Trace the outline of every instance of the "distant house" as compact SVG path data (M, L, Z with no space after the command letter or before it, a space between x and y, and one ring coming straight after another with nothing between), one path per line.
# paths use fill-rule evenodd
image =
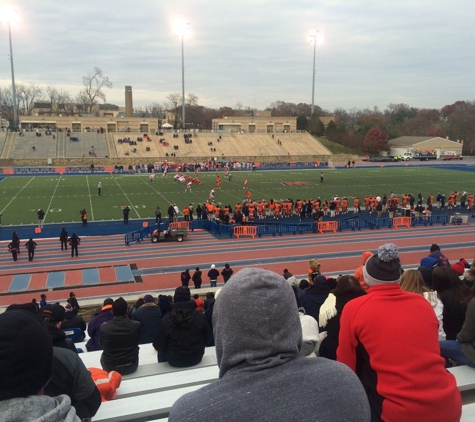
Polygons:
M462 155L463 144L440 137L409 136L403 136L387 141L391 149L389 154L392 156L401 156L408 152L433 152L439 157L444 151L453 151L457 154Z

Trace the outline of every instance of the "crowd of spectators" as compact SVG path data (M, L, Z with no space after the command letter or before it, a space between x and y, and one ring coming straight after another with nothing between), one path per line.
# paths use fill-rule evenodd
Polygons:
M188 285L194 279L188 270L183 271L173 297L162 295L156 298L148 294L138 299L130 309L125 300L108 298L88 324L87 351L102 350L101 363L103 370L124 375L134 372L139 364L139 345L149 343L157 350L157 360L178 367L192 367L201 361L206 347L215 345L220 375L219 380L179 399L171 409L169 420L212 419L213 405L218 406L223 415L239 415L241 420L255 420L255 415L265 413L269 420L279 420L280 403L285 403L286 410L304 420L312 415L332 415L333 420L412 420L457 421L461 414L461 399L454 377L444 368L461 364L475 367L475 302L474 298L475 264L462 259L451 264L437 244L431 245L419 268L403 270L396 245L390 243L381 246L376 253L364 252L361 266L351 275L326 277L320 260L309 259L307 276L300 281L286 268L281 276L268 270L247 268L234 272L228 264L219 272L213 264L208 274L211 287L218 281L224 287L207 292L205 301L197 293L192 297ZM47 303L44 295L41 304L12 305L0 317L0 419L15 407L33 414L53 412L69 418L75 411L80 418L92 417L100 406L101 395L78 356L74 345L61 329L67 326L85 332L85 323L77 314L81 309L72 291L66 306ZM302 389L313 398L303 407L299 400ZM35 352L22 346L35 341ZM54 400L38 395L43 391ZM266 397L265 404L259 399L263 392ZM28 377L36 382L20 382ZM330 397L346 397L335 401ZM233 401L227 400L232 391Z

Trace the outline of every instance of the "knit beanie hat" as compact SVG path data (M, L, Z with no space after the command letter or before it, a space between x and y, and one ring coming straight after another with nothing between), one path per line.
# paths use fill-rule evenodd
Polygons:
M465 269L467 265L467 261L466 260L462 258L457 262L453 263L450 267L457 272L458 275L464 275Z
M183 302L190 301L191 299L190 289L185 286L181 286L175 289L174 300L175 303L179 302Z
M152 295L148 294L144 296L144 302L146 303L150 303L154 302L154 299Z
M367 260L363 269L363 273L366 283L370 286L382 284L391 284L400 283L401 277L401 264L399 259L397 246L391 243L387 243L379 247L378 253Z
M26 397L30 395L35 395L46 385L52 374L53 354L52 338L44 323L38 316L31 312L23 310L14 309L0 315L0 401L13 398Z
M431 253L436 251L440 251L440 247L436 244L432 244L430 248L430 251Z

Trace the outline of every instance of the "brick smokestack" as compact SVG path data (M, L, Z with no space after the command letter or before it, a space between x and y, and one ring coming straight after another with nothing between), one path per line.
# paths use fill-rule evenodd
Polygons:
M133 106L132 87L130 86L125 86L125 105L126 117L133 117Z

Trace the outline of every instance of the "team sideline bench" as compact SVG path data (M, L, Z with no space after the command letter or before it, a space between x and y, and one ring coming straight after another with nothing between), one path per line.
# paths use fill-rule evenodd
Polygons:
M181 396L190 392L195 391L208 384L204 383L191 386L136 396L114 400L107 402L103 402L93 419L94 422L114 422L144 420L146 418L167 418L171 407Z

